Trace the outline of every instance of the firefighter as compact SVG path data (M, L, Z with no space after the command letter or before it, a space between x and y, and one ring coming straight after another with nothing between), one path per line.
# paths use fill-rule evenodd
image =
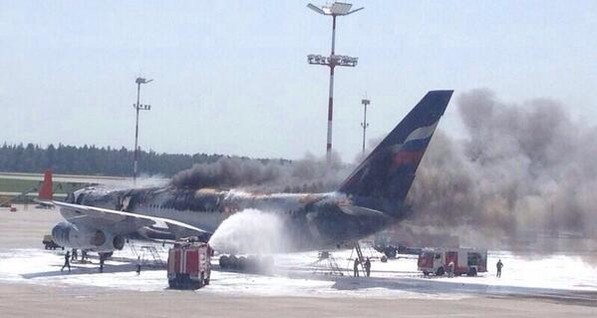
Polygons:
M358 258L355 258L353 266L353 273L354 277L359 277L359 272L358 267L360 263Z
M371 262L370 261L369 257L367 257L365 262L364 265L366 273L366 276L369 277L370 277Z
M452 278L453 276L454 278L454 270L455 266L454 261L450 261L450 263L448 265L448 277Z
M141 271L141 260L139 255L136 262L136 271L137 275L140 275Z
M497 270L496 277L500 278L501 276L502 269L504 265L503 264L501 260L502 259L499 259L496 265Z
M100 260L99 266L100 264L99 271L101 273L103 273L104 263L105 258L104 253L99 253L99 262Z
M71 262L74 261L76 261L78 257L78 254L77 249L72 249L71 258Z
M69 273L71 271L70 262L70 256L71 256L69 251L67 251L64 257L64 264L61 269L61 273L63 271L65 267L69 267L68 268Z

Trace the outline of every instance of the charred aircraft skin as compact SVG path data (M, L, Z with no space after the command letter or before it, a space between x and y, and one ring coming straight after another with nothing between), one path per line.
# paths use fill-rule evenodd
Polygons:
M60 206L62 215L69 223L55 226L53 233L54 237L60 239L63 246L81 248L89 241L87 249L107 251L121 248L121 237L135 235L151 239L177 238L196 234L206 240L225 219L248 208L278 215L282 221L290 244L287 251L298 251L328 248L354 241L374 233L402 219L410 213L404 202L415 176L416 170L454 91L430 91L368 156L335 192L312 194L290 194L280 193L268 194L250 193L239 190L205 189L194 190L169 187L137 189L111 189L100 187L90 187L77 191L67 198L67 203L54 203ZM159 226L159 222L165 222L167 227Z
M376 232L391 223L392 218L380 213L357 214L358 207L351 205L350 200L346 195L337 192L317 194L259 194L230 190L203 189L199 190L183 190L169 187L126 190L112 190L95 187L90 187L78 191L68 198L69 203L92 206L172 219L186 223L213 233L224 220L235 213L248 209L253 209L275 214L282 220L291 245L289 250L296 251L331 247L344 242L348 242L355 237L363 237ZM189 232L173 233L153 228L142 228L136 235L152 239L171 239L194 234ZM71 211L62 211L64 219L80 223L81 216Z

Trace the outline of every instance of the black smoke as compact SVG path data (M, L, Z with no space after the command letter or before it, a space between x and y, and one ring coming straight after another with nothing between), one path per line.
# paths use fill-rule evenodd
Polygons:
M324 158L319 158L309 155L300 160L293 161L259 160L243 158L223 158L213 163L197 164L191 168L178 173L172 178L171 185L178 188L197 189L209 187L218 188L240 188L248 191L297 193L302 192L324 192L334 190L351 170L350 166L342 163L338 155L334 154L329 162Z
M466 131L463 137L456 139L441 131L436 132L419 168L412 188L407 199L414 212L406 223L434 232L456 233L464 243L501 247L520 247L524 244L546 251L563 249L553 238L568 237L576 249L591 249L597 236L597 164L597 129L570 117L563 103L548 99L536 99L520 103L506 103L499 100L490 90L475 90L460 95L450 107L458 107L459 114ZM335 190L356 165L343 163L335 154L330 165L324 158L307 157L297 161L261 161L237 158L225 158L211 164L200 164L179 173L171 180L174 187L196 189L204 187L241 188L252 191L275 192L322 192Z
M468 236L478 244L481 238L495 245L540 245L540 238L547 238L541 248L557 250L563 248L554 245L558 238L576 238L567 241L581 249L590 249L595 246L588 239L597 238L597 147L597 129L582 122L572 120L562 103L547 99L537 99L518 104L501 102L490 90L476 90L461 95L457 101L458 110L467 133L464 139L456 140L438 132L432 141L420 167L408 198L414 209L413 220L416 224L441 228Z

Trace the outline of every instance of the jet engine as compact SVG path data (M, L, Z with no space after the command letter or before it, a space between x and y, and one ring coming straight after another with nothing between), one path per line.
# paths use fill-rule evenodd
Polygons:
M117 235L97 229L83 227L67 222L61 222L56 224L52 230L52 236L54 240L58 245L69 248L84 249L104 252L107 251L121 250L124 246L125 240L121 235Z

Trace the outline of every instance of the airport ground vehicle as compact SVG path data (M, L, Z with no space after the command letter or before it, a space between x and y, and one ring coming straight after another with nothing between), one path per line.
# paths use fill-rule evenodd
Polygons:
M487 271L487 250L467 248L456 248L452 249L424 249L419 256L418 261L418 270L423 272L425 276L432 274L440 277L449 271L449 263L454 262L454 275L461 275L465 274L469 276L475 276L479 273Z
M208 244L203 242L182 241L177 243L169 251L167 276L169 283L169 287L175 289L198 289L209 284L211 271L211 260L212 250Z
M51 235L47 234L49 235L44 235L42 242L43 245L44 243L44 247L47 251L49 249L53 250L57 248L62 248L63 251L65 249L56 243L53 239Z

